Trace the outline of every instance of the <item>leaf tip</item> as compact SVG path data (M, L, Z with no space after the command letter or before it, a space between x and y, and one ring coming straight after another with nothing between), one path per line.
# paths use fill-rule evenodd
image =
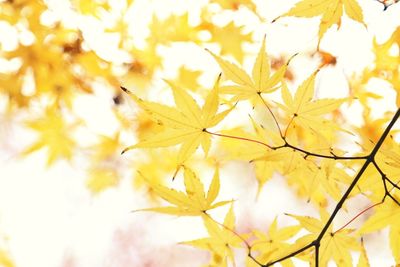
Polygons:
M126 88L124 86L120 86L120 89L124 91L124 92L128 94L132 94L132 92L131 92Z
M134 146L130 146L126 148L121 151L121 155L125 154L126 152L134 148Z
M172 181L174 181L181 167L185 168L185 165L181 164L179 164L176 169L172 177Z
M292 59L298 55L299 55L299 52L296 53L290 57L286 64L286 66L288 66L292 60Z
M280 17L281 19L281 16L279 16L275 18L271 21L271 23L275 23Z

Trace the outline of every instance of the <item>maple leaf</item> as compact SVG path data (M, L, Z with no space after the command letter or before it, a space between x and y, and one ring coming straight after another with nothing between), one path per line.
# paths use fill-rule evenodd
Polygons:
M397 28L392 34L388 40L381 44L377 43L376 37L374 37L373 42L373 49L375 56L375 68L379 71L393 71L397 70L400 63L400 59L398 55L394 55L389 51L395 46L400 47L400 27Z
M157 195L175 206L148 208L137 210L138 211L151 211L163 213L180 216L204 216L207 211L232 202L230 201L223 201L213 204L218 195L220 187L219 172L217 168L216 170L206 196L204 192L204 186L194 172L185 166L184 169L184 181L186 192L186 194L182 192L171 189L156 183L144 177Z
M255 230L253 232L256 238L253 242L251 247L253 251L257 251L260 253L257 257L258 262L267 262L276 258L279 258L286 255L290 253L291 245L286 241L298 233L301 228L299 225L284 227L279 230L276 217L268 229L268 233L264 233L263 231ZM291 259L281 262L282 266L293 266Z
M198 42L198 36L199 30L197 27L190 25L189 20L189 13L185 13L182 15L171 15L163 20L158 20L157 16L153 16L152 20L149 26L151 33L147 40L150 43L154 42L158 43L167 44L171 42L184 42L189 41Z
M374 38L374 44L373 48L375 56L375 69L373 70L374 76L381 78L391 83L397 94L396 101L397 106L400 107L400 70L398 67L400 63L400 51L399 53L400 45L400 27L397 27L389 39L385 42L381 44L377 44L376 38ZM392 52L398 50L394 53Z
M66 125L64 120L58 113L54 108L48 108L45 113L44 117L37 120L32 120L27 122L26 125L34 131L38 132L39 136L35 142L31 146L24 150L23 154L29 154L35 151L43 148L47 148L48 153L48 157L47 164L50 165L58 158L64 158L70 160L72 157L75 146L75 142L70 133L72 126Z
M199 76L203 73L201 71L197 71L191 70L183 66L179 68L177 77L174 81L174 85L175 84L179 87L193 91L198 91L196 90L200 88L198 81Z
M335 125L326 120L322 119L321 115L331 112L339 107L346 99L327 99L313 100L314 96L314 88L315 78L318 72L316 71L308 77L298 88L294 96L292 96L286 86L282 86L282 98L285 105L277 104L291 117L290 122L299 125L304 128L309 128L317 133L328 128L335 128Z
M317 16L322 16L319 29L319 33L318 48L321 40L323 36L330 27L335 24L340 28L341 22L341 18L344 10L348 17L366 26L363 20L363 15L362 10L356 0L302 0L286 13L278 17L274 21L281 17L286 16L304 17L309 18Z
M220 44L221 49L220 51L221 55L230 55L234 57L239 63L243 62L244 56L245 54L243 50L243 42L250 42L252 41L251 37L251 33L242 33L243 26L237 26L233 23L235 22L231 22L226 25L222 27L215 26L213 25L209 30L212 36L210 41Z
M209 237L199 239L190 241L180 242L183 244L189 245L210 251L213 253L213 260L218 259L218 266L227 266L227 259L229 258L231 262L234 262L234 253L232 249L234 247L240 247L243 243L243 239L233 232L235 227L235 217L233 208L232 204L225 218L222 226L208 216L203 216L203 221L209 235Z
M103 167L93 166L88 170L89 176L89 177L87 181L86 182L87 187L93 194L97 194L111 187L113 187L117 186L120 179L115 169L111 168Z
M341 190L339 185L348 184L351 182L351 179L347 173L342 169L337 167L337 163L331 160L323 159L319 165L313 169L313 174L312 181L309 185L308 191L310 192L309 197L313 198L314 194L322 194L324 191L330 195L334 200L339 201L342 196Z
M98 162L110 160L110 157L111 159L113 155L115 155L120 146L120 133L118 132L111 137L103 135L98 136L99 140L96 144L91 147L91 150L94 152L93 157L93 162L97 163Z
M230 138L222 139L221 143L224 149L231 153L233 158L242 160L251 161L254 166L256 176L258 183L258 189L257 196L261 191L263 185L271 178L273 173L279 168L279 161L287 159L288 154L286 149L272 150L264 144L274 144L278 146L282 144L282 139L275 133L270 130L266 129L259 125L250 117L256 135L250 134L240 129L234 129L227 131L223 131L222 134L226 134L229 136L236 136L242 139L232 139ZM248 140L252 140L252 142L242 142L247 139Z
M202 108L202 110L193 98L184 90L168 82L173 91L175 102L178 108L173 108L168 106L152 102L145 101L130 93L129 94L137 103L141 107L148 112L153 119L166 126L164 131L153 136L125 149L123 153L131 149L138 148L145 148L166 147L176 145L182 143L178 157L178 163L181 164L191 156L200 144L207 156L211 143L211 136L207 129L216 125L231 111L233 107L217 114L219 102L218 97L219 77L214 85L214 87L208 95ZM125 92L129 92L128 90L122 87Z
M384 228L389 227L389 240L393 255L396 261L396 263L400 263L400 238L399 240L400 232L400 226L399 222L400 218L400 207L393 201L385 201L383 204L376 207L376 212L369 218L367 220L359 230L359 233L362 234L370 233Z
M149 84L154 73L162 64L162 60L161 56L157 52L158 43L154 40L150 40L143 49L139 49L133 46L128 52L133 55L134 59L132 62L125 64L128 69L126 75L122 76L123 84L128 85L132 84L139 88L146 88Z
M368 260L367 253L365 247L363 243L363 239L361 239L361 251L359 259L357 266L358 267L370 267L369 258Z
M153 184L158 184L165 185L165 177L170 176L167 174L173 173L176 169L176 154L174 150L164 149L161 151L149 151L147 154L146 160L141 161L135 160L132 167L134 170L134 174L133 178L132 183L135 189L144 188L146 192L147 197L154 202L158 202L159 198L157 194L150 185ZM151 179L153 181L151 183L147 183L147 179ZM141 173L146 174L146 179L140 174ZM157 168L153 167L157 165ZM139 169L139 172L135 171Z
M271 75L270 70L270 64L265 49L265 38L264 38L257 57L254 64L251 77L241 68L234 64L219 57L210 51L208 51L214 58L222 69L223 73L227 79L235 83L235 85L230 85L221 87L221 93L235 95L235 100L242 100L252 98L264 93L271 93L279 88L278 84L282 81L286 71L288 63L280 67L275 73Z
M360 250L360 246L355 237L350 234L354 231L349 229L334 232L332 229L333 225L330 225L326 233L320 242L319 253L319 261L322 266L327 266L329 261L333 259L338 266L353 266L352 263L351 251ZM329 217L329 214L324 210L320 208L321 220L307 216L301 216L286 214L297 220L302 227L310 233L298 239L292 247L293 251L298 247L303 247L308 244L317 239L320 233ZM306 250L304 254L307 259L312 263L315 262L313 255L309 255L312 250Z

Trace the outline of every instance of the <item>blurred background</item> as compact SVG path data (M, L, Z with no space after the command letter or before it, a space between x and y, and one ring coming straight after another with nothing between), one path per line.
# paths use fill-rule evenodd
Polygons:
M395 110L396 95L388 82L379 79L384 73L363 80L367 68L377 70L379 66L374 48L388 40L399 25L400 5L393 5L386 12L377 0L360 0L367 28L345 17L339 31L335 26L327 32L320 45L321 52L316 52L319 19L282 18L271 24L273 19L289 10L297 1L193 0L49 1L14 0L0 2L0 265L23 267L52 267L199 266L208 262L208 253L178 243L204 236L206 232L199 218L181 218L149 213L131 213L132 210L159 205L158 201L136 170L151 174L165 184L171 184L176 148L150 151L131 151L121 156L121 150L152 132L159 131L158 126L119 89L121 85L143 98L173 104L171 92L163 79L171 80L198 96L205 96L221 70L205 48L240 64L249 72L265 34L267 51L273 68L278 68L294 54L299 53L291 62L286 78L292 90L321 64L325 66L319 74L316 94L320 97L340 98L352 93L357 86L363 86L369 93L379 89L380 99L369 99L372 118L379 118L387 111ZM279 175L274 175L267 185L259 188L252 167L245 161L234 160L221 163L221 199L235 199L238 232L255 227L263 229L277 216L281 225L288 225L283 213L318 215L317 206L296 194ZM388 266L394 263L387 242L387 233L383 231L368 237L366 245L372 266ZM210 180L213 172L212 164L218 160L218 152L215 148L206 161L200 152L191 162L200 176ZM362 112L366 109L360 103L345 106L341 114L353 125L363 128ZM243 104L223 122L225 127L234 127L246 122L252 108L250 104ZM359 201L349 201L348 212L337 221L342 225L368 205ZM399 55L398 46L387 52L394 57ZM217 210L214 215L223 219L224 210L219 214ZM264 111L257 111L262 118ZM158 169L151 163L157 162Z

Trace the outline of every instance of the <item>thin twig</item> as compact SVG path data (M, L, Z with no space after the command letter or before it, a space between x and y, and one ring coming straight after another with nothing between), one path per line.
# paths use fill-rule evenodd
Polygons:
M260 93L258 93L258 95L265 106L271 115L278 129L280 135L283 140L284 138L284 137L282 133L281 129L277 120L274 114L269 106L262 96L260 91Z
M333 233L334 234L335 234L340 231L342 230L350 224L360 216L366 212L367 211L379 205L383 204L383 199L382 201L374 204L364 209L360 212L358 214L345 224Z
M204 132L208 133L212 135L223 137L234 139L243 140L245 141L257 143L266 147L270 149L274 149L275 148L271 146L261 141L260 141L253 139L247 138L236 136L229 135L217 133L211 132L205 129Z

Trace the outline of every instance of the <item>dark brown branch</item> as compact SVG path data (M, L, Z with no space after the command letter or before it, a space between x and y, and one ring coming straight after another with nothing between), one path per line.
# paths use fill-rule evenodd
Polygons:
M375 162L375 157L377 153L383 144L390 131L400 116L400 109L398 109L394 116L369 155L358 159L365 159L364 163L354 178L350 185L337 204L329 218L318 236L314 241L307 245L285 256L274 261L268 263L264 266L266 267L290 258L295 256L309 248L314 246L316 250L316 266L318 266L319 249L319 245L322 239L332 223L337 214L352 191L366 170L368 166L372 163L376 168L378 166L377 170L382 176L383 172ZM390 193L387 189L385 183L385 194L398 204L399 203ZM286 141L286 146L295 149L295 147L290 146ZM309 154L313 156L319 157L318 154ZM305 153L308 151L297 150L301 152ZM389 180L385 175L383 179Z
M364 160L368 158L368 156L348 156L350 157L345 156L327 155L315 153L296 147L290 144L285 140L285 145L281 146L284 147L288 147L300 152L304 153L307 157L310 156L322 158L325 158L337 160Z
M374 162L375 156L379 150L390 131L398 119L400 115L400 108L397 111L383 133L370 154L368 156L365 162L358 173L355 177L350 185L336 206L330 217L321 232L317 239L317 240L321 241L323 237L326 232L339 211L347 198L371 162Z
M311 247L315 246L315 242L313 242L309 244L287 255L274 261L268 263L264 265L262 265L262 267L266 267L274 265L274 264L285 260L295 256L308 249Z

